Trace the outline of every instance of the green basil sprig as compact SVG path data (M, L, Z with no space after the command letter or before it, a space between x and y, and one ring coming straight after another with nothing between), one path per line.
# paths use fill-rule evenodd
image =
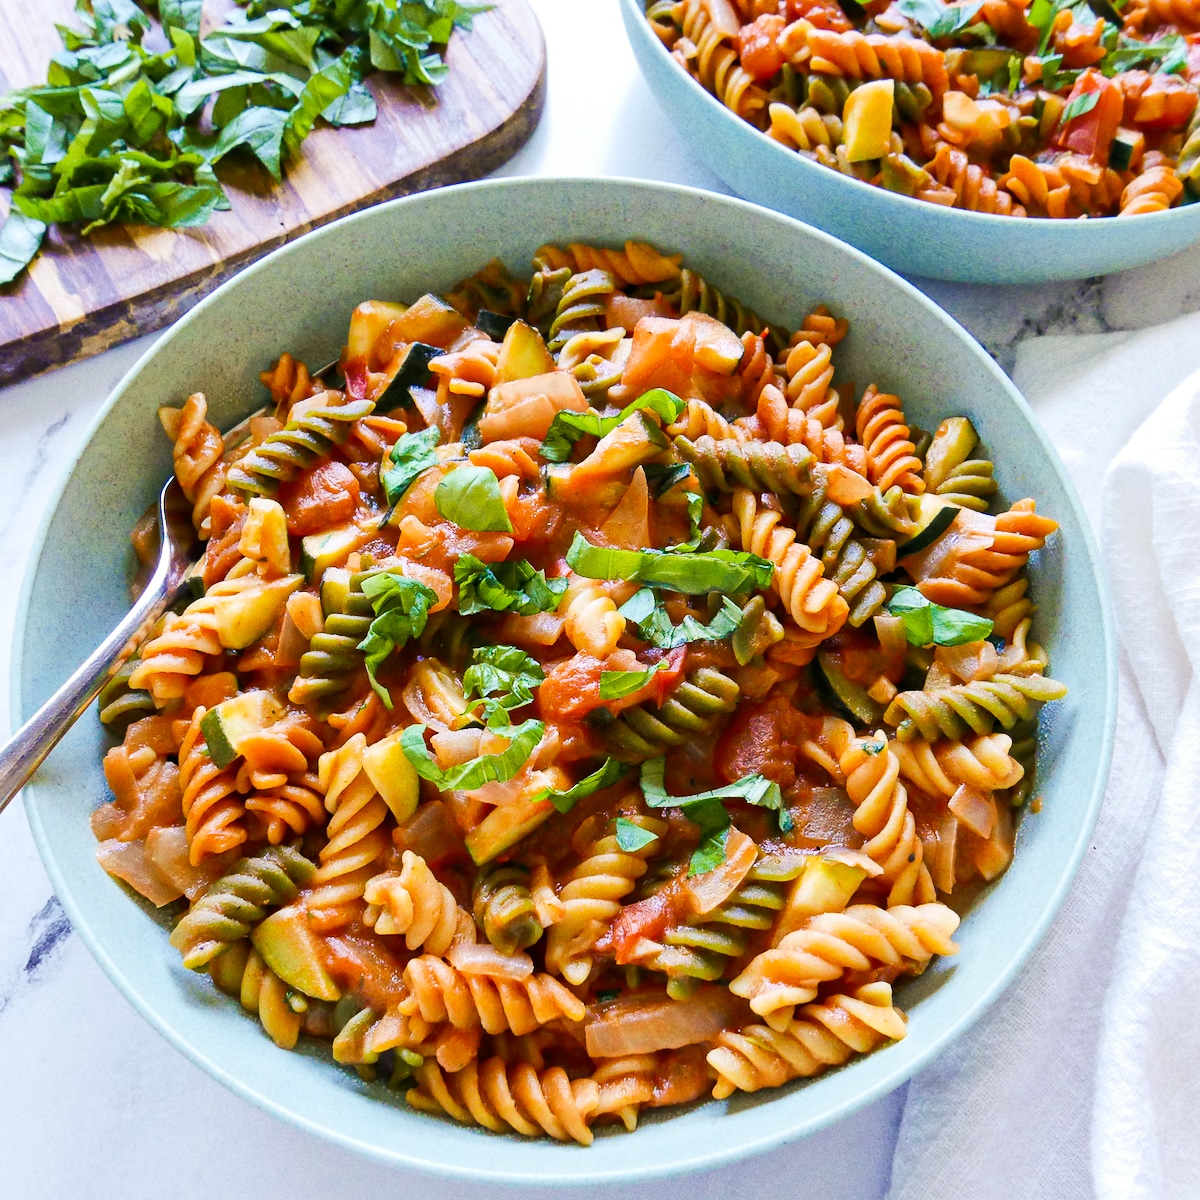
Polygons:
M401 736L401 748L419 776L433 783L441 790L473 790L492 782L505 782L512 778L525 763L544 734L544 723L533 718L514 726L489 726L491 732L509 739L509 745L500 754L479 756L464 763L445 769L439 767L425 745L426 725L420 724L407 727Z
M578 530L566 556L568 564L579 574L588 578L631 581L660 586L686 594L702 594L714 591L730 594L769 586L774 570L773 563L747 552L724 550L697 552L648 549L635 551L593 546Z
M358 648L364 652L367 672L371 685L390 712L393 706L389 691L378 682L376 673L391 653L413 637L419 636L426 626L431 606L437 603L437 595L429 588L420 582L392 572L384 572L367 577L363 582L363 592L370 600L376 615Z
M742 610L727 596L723 597L721 609L706 625L688 614L678 625L671 622L656 592L650 588L642 588L618 610L634 628L636 635L657 648L670 649L692 642L722 640L735 632L742 620Z
M646 829L623 817L617 817L615 824L615 835L619 848L626 853L634 853L659 840L658 835Z
M491 468L468 464L455 468L440 481L435 491L435 504L440 514L461 528L472 531L511 533L513 528L507 513L499 487L499 480Z
M598 769L582 779L570 788L560 791L548 788L531 797L532 802L548 798L560 813L568 813L579 800L615 783L630 770L629 765L609 757Z
M896 590L887 606L888 611L902 619L907 640L914 646L954 646L983 640L992 634L993 622L989 619L966 611L948 608L932 603L918 589L906 587Z
M459 588L458 610L463 616L483 611L510 612L525 616L551 611L557 607L569 584L566 578L547 579L544 571L535 569L527 560L511 560L500 563L485 563L471 555L461 555L454 565L454 579Z
M562 411L555 415L540 449L541 457L550 462L562 462L568 459L576 442L585 435L603 436L615 429L627 418L636 412L647 411L655 413L667 424L676 420L685 406L685 402L669 390L659 388L648 391L628 405L617 414L610 416L603 416L592 410L582 412Z
M384 461L393 463L391 467L381 471L380 477L388 505L395 505L421 473L438 463L435 449L439 442L441 434L435 426L415 433L406 433L399 438Z

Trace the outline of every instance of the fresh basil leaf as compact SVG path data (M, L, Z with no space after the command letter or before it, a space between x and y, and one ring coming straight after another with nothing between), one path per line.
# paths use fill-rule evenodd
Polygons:
M224 127L211 150L205 155L213 166L235 148L244 148L250 151L278 182L282 177L283 141L289 115L281 110L263 107L246 108Z
M896 590L887 606L890 613L901 617L909 644L920 646L936 645L953 646L983 640L991 634L994 623L989 619L966 611L947 608L930 602L918 589L906 587Z
M327 66L314 73L307 82L298 102L288 115L284 136L285 153L294 154L311 131L318 117L324 109L344 96L360 78L357 49L352 48Z
M1160 71L1167 73L1179 72L1186 66L1189 47L1185 39L1177 33L1170 33L1152 42L1141 43L1122 38L1118 40L1117 46L1108 53L1100 66L1104 74L1110 76L1158 61Z
M601 767L568 789L561 791L546 789L531 797L532 802L548 798L558 812L566 814L580 800L615 783L631 769L629 765L609 757Z
M601 700L614 700L621 699L636 692L645 686L655 674L669 668L670 662L667 658L643 670L623 671L602 671L600 675L599 692Z
M715 800L740 799L752 805L778 811L782 806L782 796L778 785L757 773L745 776L733 783L688 796L671 796L664 788L665 756L642 763L640 783L647 805L655 808L678 807L686 813L689 809Z
M662 499L673 487L692 476L692 467L688 462L670 464L654 463L643 464L643 469L654 499Z
M477 531L511 532L512 528L499 487L499 482L492 468L464 464L447 474L437 486L434 498L437 509L441 516L466 530Z
M393 466L381 473L381 481L388 505L395 505L421 473L439 462L435 450L441 437L439 428L431 427L422 431L402 435L392 448L388 456Z
M769 586L774 570L773 563L747 552L720 550L701 552L649 550L633 551L593 546L578 530L567 554L567 563L579 574L592 579L623 580L660 586L686 594L700 594L715 591L731 594L755 588L764 589Z
M285 74L265 74L254 71L238 71L224 75L199 79L185 85L175 95L175 104L180 116L185 120L204 105L209 98L226 90L257 85L273 84L289 95L297 97L303 92L304 86L301 82Z
M569 585L566 578L547 579L544 571L535 569L527 560L512 560L500 563L488 564L471 555L460 555L454 566L454 579L459 588L458 611L463 616L483 611L512 612L525 616L555 610Z
M617 817L615 824L615 836L619 848L626 853L635 853L640 850L659 840L658 835L641 827L624 817Z
M676 420L686 403L668 390L659 388L648 391L628 405L617 414L605 417L592 410L583 412L563 411L556 414L541 445L540 455L549 462L562 462L568 459L576 442L586 434L601 437L615 429L627 418L637 412L648 411L656 413L666 424Z
M514 646L479 647L473 651L472 663L463 674L463 685L466 696L495 697L499 706L505 709L516 709L532 702L534 689L544 681L545 673L540 664L525 652Z
M499 755L483 755L445 770L439 767L425 745L424 738L426 727L420 724L407 727L401 736L401 746L407 758L421 777L432 782L441 790L475 790L491 782L505 782L513 777L524 764L544 734L544 722L532 719L517 725L492 730L509 739L509 746Z
M700 841L689 862L689 878L706 873L720 866L725 860L731 821L727 811L719 801L711 801L689 812L689 818L700 826L701 836Z
M932 39L951 37L967 28L982 7L982 0L967 0L966 4L944 5L938 0L898 0L896 7L902 15L918 22L926 31Z
M0 229L0 284L10 283L24 270L40 248L47 227L44 222L28 216L14 207Z
M1058 12L1070 5L1070 0L1033 0L1025 20L1040 32L1040 38L1037 52L1040 56L1045 54L1053 33L1054 23Z
M376 100L365 84L358 82L353 85L345 95L336 99L323 110L321 115L332 126L351 126L369 123L376 119L378 110Z
M393 708L389 691L377 682L376 673L391 653L424 630L431 606L437 603L437 595L424 584L392 572L381 572L363 580L363 591L370 601L376 616L368 628L367 635L357 648L364 652L367 671L371 685L389 711Z
M649 588L642 588L618 610L634 628L639 638L660 649L670 649L695 641L718 641L732 635L742 620L742 610L728 597L722 597L722 607L707 625L688 615L677 625L672 623L655 592Z
M159 0L158 8L160 20L165 28L184 31L197 41L200 37L202 0Z
M150 20L132 0L92 0L90 24L98 41L105 42L130 39L137 41L149 30Z
M1090 92L1078 95L1071 99L1065 107L1060 119L1061 126L1065 127L1070 121L1091 111L1099 101L1099 92Z

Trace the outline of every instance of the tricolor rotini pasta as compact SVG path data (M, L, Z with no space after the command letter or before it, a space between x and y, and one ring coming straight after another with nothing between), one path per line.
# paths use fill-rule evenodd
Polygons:
M817 307L790 333L693 273L680 256L631 240L622 247L541 246L524 282L495 261L442 297L359 305L339 365L318 378L288 352L261 373L272 409L239 440L210 426L202 393L160 412L205 548L192 589L105 693L100 717L121 739L104 758L112 799L92 815L103 867L158 906L178 904L171 946L252 1014L279 1048L324 1039L335 1062L402 1091L415 1109L492 1131L588 1143L602 1130L633 1130L646 1110L768 1087L835 1068L904 1036L903 981L956 950L960 889L1001 875L1013 855L1015 811L1036 795L1037 711L1065 694L1034 634L1029 569L1057 527L1030 499L1001 497L1005 464L969 417L951 414L926 435L888 384L834 384L846 319ZM952 94L918 51L893 61L887 40L836 28L789 43L795 52L926 87L928 104ZM707 71L728 73L731 49L689 0Z
M939 0L845 0L649 0L646 17L676 63L730 110L780 144L830 169L911 198L977 212L1016 217L1072 218L1153 213L1200 199L1200 173L1193 140L1200 74L1194 47L1200 16L1195 0L1135 0L1126 7L1076 1L989 0L950 4Z

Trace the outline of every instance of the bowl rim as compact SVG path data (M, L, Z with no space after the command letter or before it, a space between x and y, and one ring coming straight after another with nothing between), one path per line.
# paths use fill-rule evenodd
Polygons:
M575 186L696 197L717 208L730 207L796 226L862 263L916 301L954 337L967 341L1010 401L1027 415L1031 430L1059 477L1070 510L1081 530L1083 557L1094 581L1100 606L1098 649L1106 659L1103 722L1094 782L1057 885L1006 966L921 1048L848 1097L801 1120L737 1139L736 1143L702 1145L671 1161L647 1166L632 1164L598 1172L582 1154L577 1170L501 1169L422 1157L419 1146L397 1148L359 1139L308 1117L258 1089L252 1082L225 1069L188 1039L186 1031L142 996L136 983L109 955L85 908L76 903L69 880L57 861L41 816L36 776L23 791L24 806L36 847L68 919L102 969L126 999L157 1032L195 1064L238 1096L290 1125L389 1166L482 1184L549 1187L627 1184L708 1170L742 1161L824 1129L891 1093L929 1063L975 1023L1013 982L1057 914L1075 878L1103 802L1115 739L1117 691L1117 652L1110 594L1096 540L1081 502L1058 453L1013 382L960 323L907 280L863 252L824 231L786 215L742 199L682 185L616 177L520 176L488 179L417 193L343 217L288 243L234 275L172 325L123 376L84 432L47 504L33 540L14 621L10 697L14 718L28 720L23 694L26 670L27 627L34 583L57 509L91 440L152 358L163 352L198 315L218 303L246 277L267 270L302 244L353 223L374 220L376 212L424 203L439 193L494 193Z
M752 135L759 147L776 156L776 163L798 165L802 175L813 172L809 177L814 181L822 180L834 189L844 186L851 189L850 194L864 196L870 193L884 197L881 203L897 205L900 211L950 223L965 221L977 229L989 225L996 229L1027 230L1101 229L1119 214L1092 218L1059 218L1039 217L1021 218L940 205L907 196L825 167L784 146L734 112L682 69L650 27L643 0L619 0L627 15L626 28L633 26L641 30L643 42L649 42L665 63L681 74L709 107L730 128L739 128ZM1162 226L1170 219L1177 224L1200 223L1200 201L1150 213L1133 214L1125 220L1155 218ZM1080 233L1075 235L1081 241L1089 237L1099 239L1103 234ZM1050 236L1030 231L1028 237ZM1017 231L1016 237L1027 236Z

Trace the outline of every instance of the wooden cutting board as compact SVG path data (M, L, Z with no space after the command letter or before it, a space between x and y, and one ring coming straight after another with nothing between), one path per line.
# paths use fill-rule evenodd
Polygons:
M476 18L471 32L456 31L446 55L450 74L433 96L376 74L367 80L380 109L373 125L336 129L319 124L277 186L252 162L217 168L233 206L202 228L177 230L115 225L85 237L52 228L42 253L16 283L0 289L0 385L82 358L170 323L241 267L295 237L336 218L384 200L485 175L502 164L528 139L540 116L545 92L545 49L541 29L526 0L500 0L496 8ZM0 91L44 83L47 60L62 47L54 23L73 24L74 0L0 0ZM208 0L204 15L219 14L230 7L228 0ZM9 191L0 191L0 208L7 212Z

